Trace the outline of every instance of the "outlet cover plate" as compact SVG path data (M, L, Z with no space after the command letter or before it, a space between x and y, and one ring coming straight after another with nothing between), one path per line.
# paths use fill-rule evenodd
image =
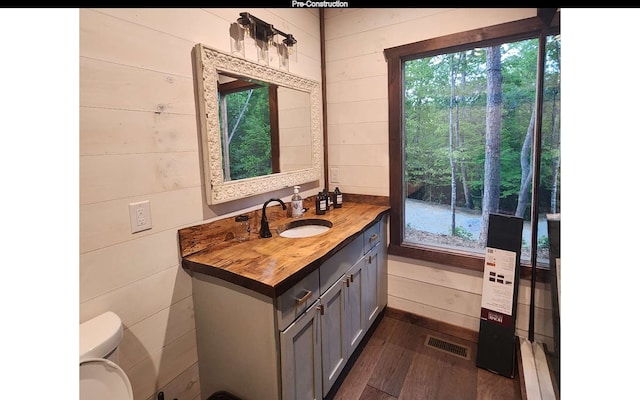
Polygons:
M151 229L151 223L150 204L148 200L146 201L138 202L129 204L130 219L131 229L131 233L135 233L146 230Z
M339 168L337 167L331 167L330 170L330 181L333 183L340 183L339 172Z

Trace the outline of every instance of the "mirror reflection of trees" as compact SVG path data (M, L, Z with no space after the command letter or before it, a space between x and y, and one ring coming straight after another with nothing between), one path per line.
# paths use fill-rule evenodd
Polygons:
M219 89L220 119L224 177L224 181L267 175L272 173L272 149L271 126L269 99L269 87L265 84L251 84L239 89L229 90Z
M312 155L310 95L306 92L256 80L219 74L218 96L222 165L224 181L229 181L264 176L281 172L310 168Z

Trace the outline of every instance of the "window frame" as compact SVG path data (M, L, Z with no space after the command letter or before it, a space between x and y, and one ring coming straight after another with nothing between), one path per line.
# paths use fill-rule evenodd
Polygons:
M390 206L389 243L388 254L463 268L482 272L484 268L484 256L465 251L425 246L404 242L404 221L405 217L404 202L405 193L404 184L404 169L405 165L404 154L403 113L403 100L404 76L403 65L405 61L475 48L495 46L507 42L537 38L546 38L546 36L560 33L559 16L548 22L549 15L540 12L538 16L502 24L461 32L385 49L384 53L388 68L389 152L389 176ZM521 277L531 275L531 265L522 264ZM536 279L546 280L546 271L536 268L543 274L537 274ZM536 125L540 126L541 113L536 114ZM538 91L542 85L538 81Z

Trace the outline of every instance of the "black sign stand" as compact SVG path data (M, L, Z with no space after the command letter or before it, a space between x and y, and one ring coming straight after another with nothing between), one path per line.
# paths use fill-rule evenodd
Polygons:
M481 315L476 366L512 379L515 375L515 346L516 342L515 329L517 299L522 238L523 218L498 214L490 214L489 219L487 246L487 258L485 262L485 268L483 286L483 305L481 309ZM493 265L494 257L505 255L512 261L512 269L505 271L497 267L497 271L491 270L497 266ZM507 297L506 293L511 293L511 299ZM490 295L496 299L487 299Z

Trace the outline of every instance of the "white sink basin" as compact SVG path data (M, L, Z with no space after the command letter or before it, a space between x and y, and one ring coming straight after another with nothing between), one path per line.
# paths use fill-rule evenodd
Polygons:
M332 223L330 221L319 219L307 219L303 220L299 220L293 221L279 228L278 230L280 237L293 238L300 238L316 236L327 231L332 227Z

